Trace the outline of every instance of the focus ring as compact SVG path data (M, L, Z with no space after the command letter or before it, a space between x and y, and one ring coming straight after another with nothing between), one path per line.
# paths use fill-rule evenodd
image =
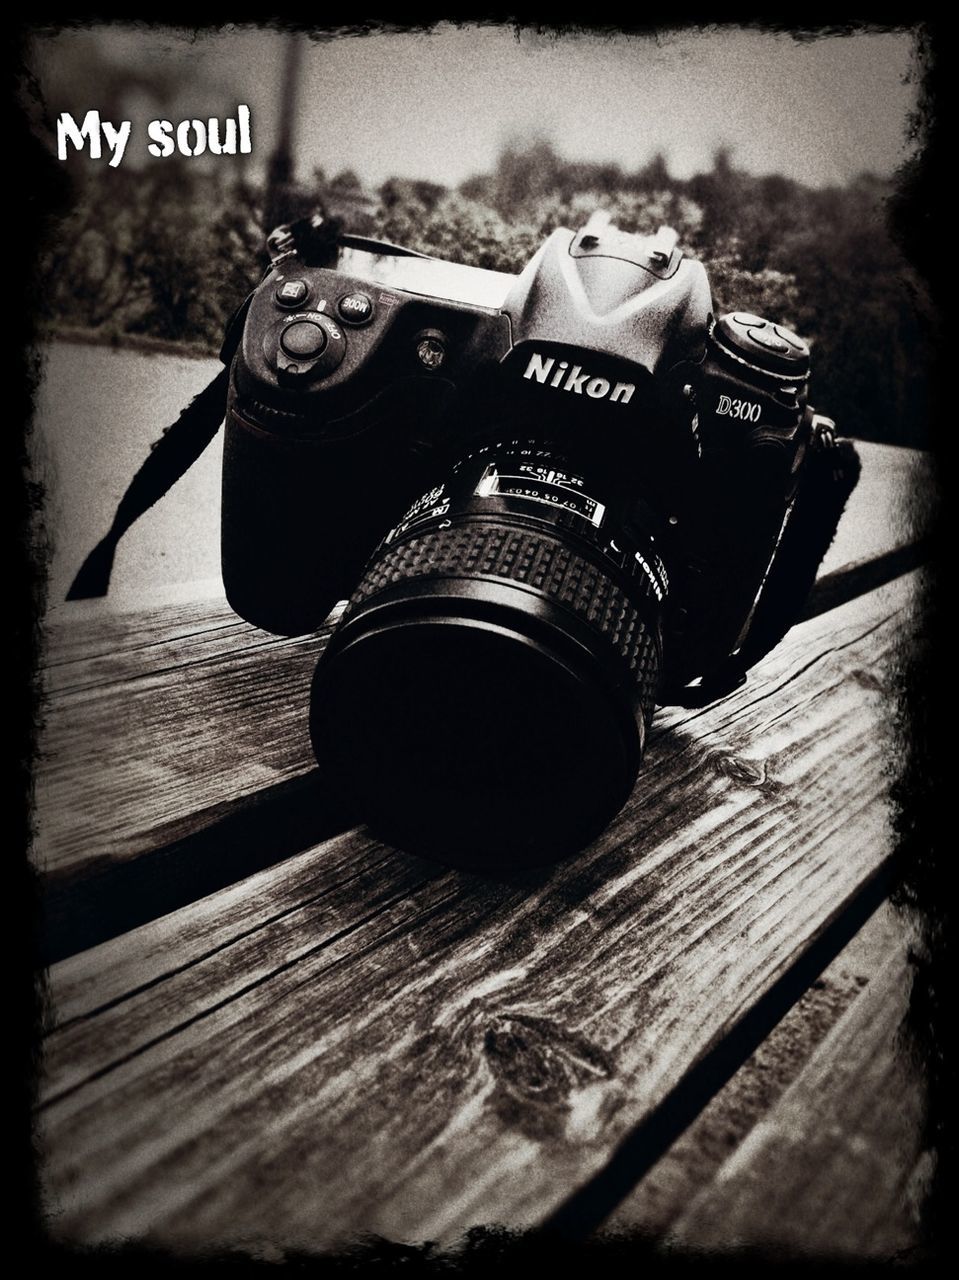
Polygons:
M648 716L652 714L659 678L659 648L657 639L625 592L600 566L576 554L567 544L545 534L484 521L464 523L445 530L433 530L408 539L382 552L370 564L351 600L343 621L355 614L365 601L379 592L413 578L431 577L504 578L530 586L553 601L566 607L602 636L625 663L639 690L640 702ZM645 595L649 590L642 578L636 577L637 594Z

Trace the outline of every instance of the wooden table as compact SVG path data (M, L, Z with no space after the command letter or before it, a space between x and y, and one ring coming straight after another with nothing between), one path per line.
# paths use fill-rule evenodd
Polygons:
M280 641L238 620L218 597L116 613L100 602L59 607L48 622L35 858L46 879L50 1003L41 1094L42 1174L52 1236L80 1244L131 1238L186 1252L224 1244L274 1257L291 1250L337 1250L361 1234L455 1249L476 1224L550 1228L564 1237L633 1232L667 1250L781 1247L812 1256L886 1257L916 1245L918 1210L931 1156L921 1148L922 1085L904 1045L911 921L888 903L896 843L889 790L903 745L895 716L897 671L920 609L916 515L929 472L924 459L905 450L862 445L864 476L803 620L735 693L703 710L661 709L633 796L602 837L571 861L533 873L487 877L444 869L379 845L327 794L312 765L305 718L309 678L326 635Z

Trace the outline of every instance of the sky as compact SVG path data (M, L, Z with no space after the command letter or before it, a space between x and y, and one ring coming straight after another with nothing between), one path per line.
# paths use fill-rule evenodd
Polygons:
M717 145L731 146L735 165L755 173L778 172L818 187L843 182L863 171L891 175L909 154L905 128L916 99L911 33L867 33L800 41L791 35L736 28L690 29L652 36L545 34L503 26L455 26L446 22L431 31L299 39L303 47L294 145L299 176L320 165L328 175L349 167L371 186L390 176L425 178L451 185L492 167L499 149L508 141L544 134L568 158L618 162L628 169L640 166L662 149L674 174L683 177L708 166ZM35 39L33 62L52 120L61 109L77 114L100 106L105 66L124 75L123 113L134 122L124 164L152 163L146 152L146 122L157 116L169 119L231 115L239 101L250 105L254 124L253 168L263 168L273 144L287 36L274 31L239 26L201 35L163 28L104 26ZM175 83L161 110L155 97L157 72Z

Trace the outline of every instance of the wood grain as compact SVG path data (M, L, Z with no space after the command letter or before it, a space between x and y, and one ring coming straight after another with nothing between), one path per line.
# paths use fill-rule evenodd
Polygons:
M243 884L56 968L50 976L63 1023L48 1039L45 1182L59 1232L88 1241L130 1235L193 1246L227 1239L321 1246L358 1231L375 1231L394 1239L447 1238L475 1222L536 1223L602 1166L612 1149L803 950L890 853L889 764L894 749L890 681L908 629L912 583L900 582L793 630L750 686L716 706L662 720L632 799L604 836L579 857L547 873L495 880L438 870L398 854L388 859L359 832L325 844L302 856Z
M804 992L723 1087L703 1106L692 1122L638 1181L602 1225L602 1234L637 1236L648 1241L665 1235L702 1191L711 1186L720 1170L758 1123L767 1116L803 1071L817 1048L891 957L898 956L916 935L916 925L910 914L885 901ZM688 1237L688 1248L696 1249L695 1233Z
M746 1248L783 1256L888 1260L920 1245L920 1212L924 1185L930 1175L931 1153L922 1149L923 1090L921 1069L912 1049L906 1024L911 977L906 949L900 945L818 1048L797 1080L718 1172L714 1182L696 1197L669 1234L668 1247L717 1252Z
M47 626L44 649L45 689L51 700L82 690L160 675L180 665L202 662L249 649L300 643L298 639L280 638L238 618L224 599L221 590L216 596L200 600L180 599L119 611L94 606L100 602L85 601L56 608ZM338 605L330 615L329 624L334 624L343 610ZM325 636L331 627L327 624L318 630Z
M48 693L56 694L113 680L133 677L155 668L154 654L162 655L163 646L220 631L257 634L257 629L237 617L226 604L221 590L215 597L192 601L182 600L119 610L101 599L63 603L52 609L44 627L43 651ZM160 656L160 663L168 666L168 658Z
M180 838L223 814L221 807L314 768L307 723L309 684L326 634L284 642L249 629L224 627L152 646L148 654L126 652L138 675L61 692L49 705L36 784L37 862L52 880L86 873Z

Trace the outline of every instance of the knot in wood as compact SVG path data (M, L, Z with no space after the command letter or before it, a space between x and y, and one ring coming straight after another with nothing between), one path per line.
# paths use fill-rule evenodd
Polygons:
M850 678L862 687L880 693L888 693L888 682L879 676L876 672L862 666L855 666L849 673Z
M486 1031L483 1046L485 1056L498 1087L494 1093L492 1102L501 1120L538 1139L558 1135L561 1117L569 1110L569 1096L574 1089L613 1075L615 1068L612 1056L580 1033L567 1031L551 1020L516 1014L497 1017Z
M718 748L706 748L704 763L718 775L741 787L759 790L765 794L774 795L782 789L782 784L769 775L767 762L747 759Z

